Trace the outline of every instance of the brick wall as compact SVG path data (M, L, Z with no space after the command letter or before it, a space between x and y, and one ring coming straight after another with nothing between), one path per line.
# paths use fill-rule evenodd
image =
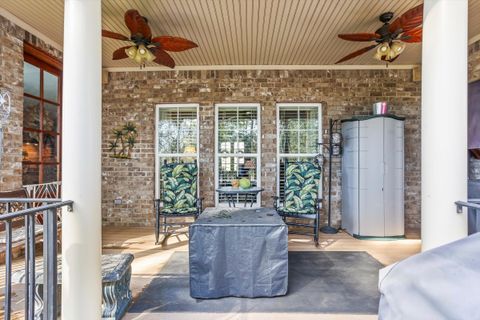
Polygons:
M11 98L11 112L7 121L3 126L4 143L3 144L4 150L0 160L0 191L19 189L22 185L22 138L23 116L23 43L25 41L60 59L62 53L41 40L0 15L0 87L10 92Z
M326 128L329 117L337 119L370 113L372 103L381 100L389 101L391 112L406 117L405 201L406 227L410 236L419 236L420 219L420 82L413 82L411 70L327 70L323 71L184 71L111 73L103 89L103 218L104 224L127 225L153 225L152 200L154 196L154 135L155 105L159 103L200 103L200 190L207 206L212 206L214 202L214 103L227 103L255 102L261 105L262 133L262 183L265 191L262 195L262 205L271 205L270 197L276 193L276 114L275 107L277 102L323 102L323 127ZM127 121L133 121L138 125L139 141L134 151L132 160L112 159L107 145L112 139L112 130ZM341 159L335 159L333 163L333 190L332 203L334 225L340 225L341 191ZM114 206L113 201L119 195L125 202ZM326 182L328 173L324 172Z

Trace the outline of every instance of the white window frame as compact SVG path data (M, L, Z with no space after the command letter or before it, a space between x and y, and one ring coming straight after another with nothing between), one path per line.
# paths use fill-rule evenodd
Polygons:
M219 103L215 105L215 153L215 191L219 186L219 179L218 175L219 167L219 155L226 156L238 157L240 156L247 157L256 158L257 168L256 172L257 182L257 186L261 188L261 153L261 110L260 103ZM249 107L255 107L257 110L257 122L258 126L257 143L257 153L253 154L249 153L219 153L218 128L219 123L218 118L218 110L223 107L236 107L240 108ZM228 207L228 203L219 203L219 196L218 192L215 192L215 207ZM261 193L258 193L256 203L253 204L253 207L261 207Z
M323 120L322 110L323 108L322 103L276 103L276 113L277 135L277 168L276 172L277 188L276 194L280 197L280 159L286 157L290 158L305 157L315 157L318 153L312 154L298 153L292 154L294 153L286 154L280 153L281 140L280 137L280 109L284 107L314 107L318 108L318 141L323 143L323 134L322 118ZM323 197L323 184L324 183L320 182L319 190L319 194L322 199ZM319 147L319 152L322 150Z
M193 103L174 103L170 104L156 104L155 129L155 197L158 199L160 195L160 157L189 157L196 158L197 161L198 171L200 173L199 159L200 151L199 149L200 145L200 127L199 104ZM195 108L196 110L197 121L196 148L196 153L175 153L169 154L165 153L159 154L158 137L158 126L160 110L166 108L176 108L180 109L185 108ZM196 183L199 183L198 178ZM200 177L200 174L197 175Z

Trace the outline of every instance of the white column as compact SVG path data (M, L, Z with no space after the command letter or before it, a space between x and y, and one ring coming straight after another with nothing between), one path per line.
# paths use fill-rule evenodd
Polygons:
M62 199L74 200L74 212L63 212L62 233L62 319L72 320L77 319L101 319L102 288L101 275L101 103L101 0L65 0L64 22L63 117L63 130L62 189Z
M466 200L467 196L467 82L468 0L424 0L424 7L422 69L422 139L421 143L422 161L421 170L422 196L422 250L430 249L466 236L467 232L466 214L457 214L454 202L458 200Z

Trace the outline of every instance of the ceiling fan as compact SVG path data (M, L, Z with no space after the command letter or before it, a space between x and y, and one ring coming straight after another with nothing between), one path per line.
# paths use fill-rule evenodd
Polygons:
M172 68L176 67L172 57L166 51L178 52L198 47L196 43L180 37L166 36L152 37L152 33L148 23L148 19L140 15L138 11L134 9L127 10L124 17L126 25L131 33L130 37L117 33L105 30L102 30L102 36L113 39L133 42L133 45L125 46L118 49L113 52L113 60L117 60L130 58L140 64L141 67L145 67L146 62L152 62Z
M407 11L390 23L391 19L395 16L393 12L385 12L379 16L379 20L385 24L373 33L338 34L338 37L344 40L366 42L373 41L376 43L354 52L344 57L335 63L338 64L361 55L375 48L377 48L374 58L389 63L395 61L404 50L407 43L422 42L423 5L423 3Z

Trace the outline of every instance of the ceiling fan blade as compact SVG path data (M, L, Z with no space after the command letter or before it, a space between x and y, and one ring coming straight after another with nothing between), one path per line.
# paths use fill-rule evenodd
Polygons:
M146 39L151 39L152 35L150 27L148 25L148 21L145 17L141 16L137 10L131 9L125 12L125 23L131 33L132 37L136 36L137 37L142 37Z
M128 56L125 51L126 49L132 47L130 46L126 46L118 49L113 52L112 57L113 60L118 60L123 59L128 57Z
M381 38L381 36L375 33L357 33L353 34L339 34L338 37L344 40L353 41L372 41L377 40Z
M402 34L400 38L401 41L409 43L421 42L422 40L422 28L417 28L412 30L411 30Z
M102 29L102 36L105 37L120 40L126 41L130 41L130 39L128 37L121 34Z
M375 44L367 47L365 47L350 54L337 61L335 64L338 64L356 57L371 50L372 49L378 46L378 44Z
M195 43L189 40L180 37L166 36L159 36L161 37L156 37L152 39L152 43L160 43L162 50L177 52L186 50L197 47L199 46Z
M402 29L402 32L406 32L411 30L419 26L423 23L423 4L421 4L407 11L392 22L389 27L389 30L391 33L398 32L399 29Z
M162 49L158 48L150 48L151 51L155 56L156 57L154 61L155 63L163 65L169 67L173 69L175 67L175 63L173 59L167 52Z

